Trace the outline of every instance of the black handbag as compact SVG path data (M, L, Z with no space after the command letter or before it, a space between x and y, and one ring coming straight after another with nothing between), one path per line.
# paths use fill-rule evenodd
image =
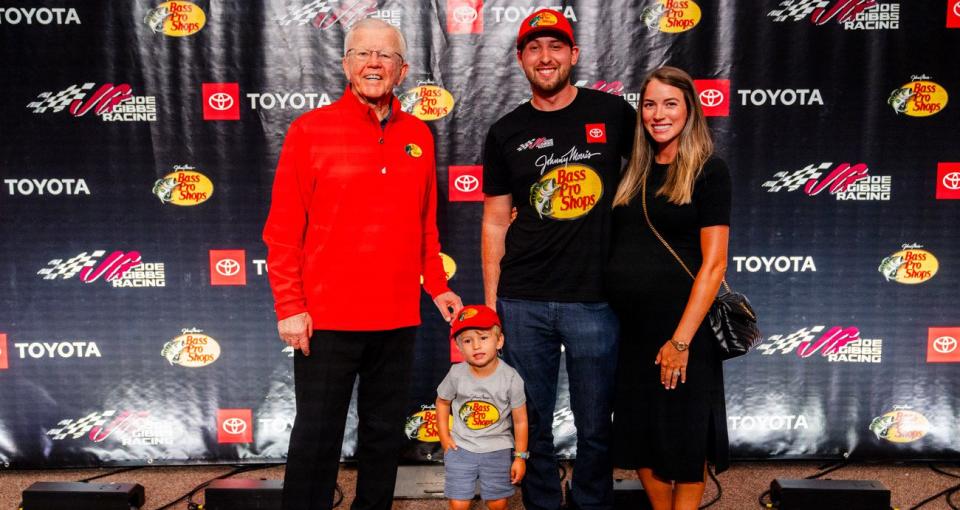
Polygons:
M745 295L733 291L724 279L722 282L725 292L717 296L707 314L707 318L717 340L721 354L724 360L744 355L752 348L762 342L763 338L759 330L756 315L748 299ZM679 256L653 226L647 211L646 198L646 177L642 185L642 206L645 219L652 232L683 268L694 281L695 277Z

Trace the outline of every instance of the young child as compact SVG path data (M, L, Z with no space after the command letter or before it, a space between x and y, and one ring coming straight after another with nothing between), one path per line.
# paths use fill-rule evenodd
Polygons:
M496 312L483 305L465 306L451 323L451 338L455 340L466 362L453 365L445 378L438 387L436 404L440 441L444 452L445 474L445 492L451 510L467 510L475 494L476 480L480 480L480 495L490 510L507 509L507 499L516 492L512 484L518 484L525 474L527 453L527 416L523 383L518 373L497 356L504 343L500 320ZM456 410L452 433L449 429L451 403Z

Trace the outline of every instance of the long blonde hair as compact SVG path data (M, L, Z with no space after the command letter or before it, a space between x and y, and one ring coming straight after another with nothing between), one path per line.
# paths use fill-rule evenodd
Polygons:
M640 91L641 103L638 109L633 149L628 166L623 175L614 198L613 207L627 205L638 193L651 168L655 153L655 144L643 125L642 116L643 107L642 102L648 84L653 80L678 88L682 91L687 110L687 117L685 125L679 136L679 145L676 158L669 165L665 182L655 193L659 196L665 196L669 202L679 205L687 204L692 201L693 186L704 165L713 152L713 142L691 77L684 71L675 67L665 66L652 72L645 78Z

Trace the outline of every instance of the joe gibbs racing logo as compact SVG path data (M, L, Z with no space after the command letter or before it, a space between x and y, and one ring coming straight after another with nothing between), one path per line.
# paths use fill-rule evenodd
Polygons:
M559 220L566 220L575 219L587 214L599 202L603 192L603 186L601 178L593 168L580 164L567 164L555 167L544 174L530 189L530 203L536 211L540 218L547 217Z

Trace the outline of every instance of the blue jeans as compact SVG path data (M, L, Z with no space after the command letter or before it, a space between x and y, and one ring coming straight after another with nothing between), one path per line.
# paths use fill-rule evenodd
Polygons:
M523 377L527 399L530 458L527 462L527 472L522 484L523 503L526 509L558 510L561 504L561 485L554 447L553 422L562 345L565 350L566 365L569 381L571 406L577 431L577 451L572 481L573 496L577 506L585 510L613 508L612 465L610 457L611 419L619 327L616 317L607 303L573 303L519 300L502 298L497 303L505 337L504 358Z

